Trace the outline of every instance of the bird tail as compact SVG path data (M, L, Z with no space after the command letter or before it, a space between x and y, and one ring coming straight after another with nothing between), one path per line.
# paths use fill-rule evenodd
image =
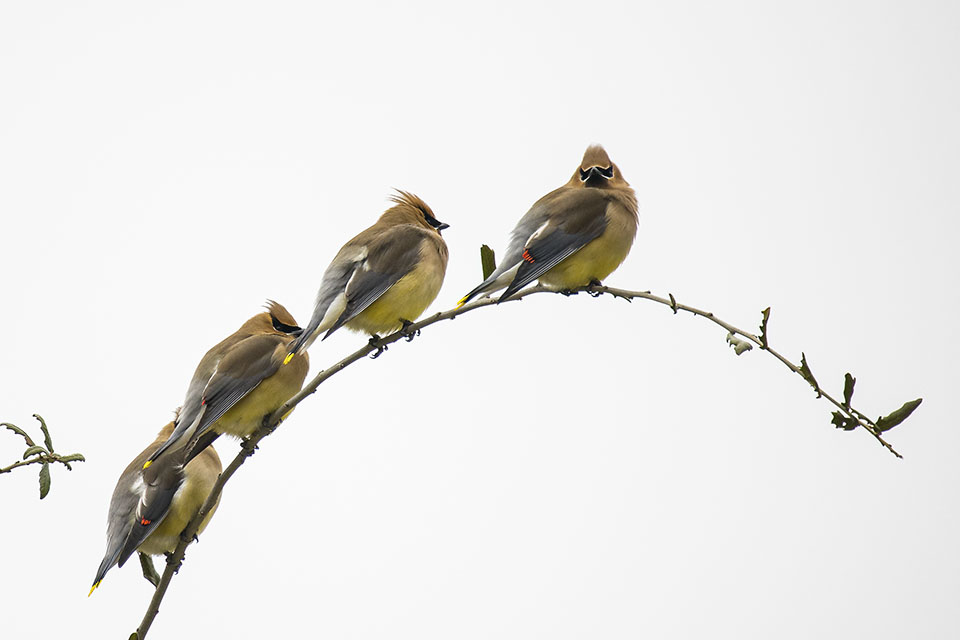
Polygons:
M458 309L468 303L472 299L481 293L485 291L486 287L490 284L486 279L485 281L476 287L457 302L456 308Z
M287 350L287 354L284 360L284 364L288 364L300 351L307 348L312 341L311 339L314 333L314 327L308 326L305 330L290 343Z
M88 598L99 587L108 571L116 564L122 548L120 544L115 544L108 548L106 553L97 571L95 578L88 594Z

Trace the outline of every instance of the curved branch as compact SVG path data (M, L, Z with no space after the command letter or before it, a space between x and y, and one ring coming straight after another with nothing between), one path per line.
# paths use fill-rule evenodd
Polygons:
M183 561L186 548L195 540L198 527L219 497L225 484L246 460L254 454L260 441L274 431L289 412L306 398L314 393L322 383L345 368L369 355L376 357L390 345L402 339L410 339L420 331L440 321L452 319L479 308L497 304L497 299L485 296L459 307L436 313L389 335L369 342L364 346L333 365L319 372L306 386L272 414L264 417L263 425L251 436L242 443L240 452L220 476L203 506L184 531L176 549L167 559L166 567L145 615L138 629L130 638L142 640L146 635L156 615L174 573L178 571ZM881 430L876 423L845 403L840 403L820 388L811 375L804 375L805 359L800 367L769 347L766 335L766 326L769 310L765 311L760 336L741 329L717 317L713 313L678 303L671 293L667 299L645 291L632 291L594 284L569 292L561 292L568 295L584 291L595 297L605 294L626 300L644 299L667 306L675 313L682 311L704 318L727 330L728 334L739 336L768 352L795 373L802 377L824 398L834 405L857 426L864 428L881 444L898 458L903 458L881 435ZM537 284L510 297L509 302L518 301L530 295L547 292L557 292Z

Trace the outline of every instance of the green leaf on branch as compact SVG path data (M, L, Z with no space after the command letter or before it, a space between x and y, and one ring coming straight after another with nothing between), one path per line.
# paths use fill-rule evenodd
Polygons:
M480 251L483 279L485 280L496 270L495 253L489 246L485 244L481 246Z
M39 454L46 453L47 450L42 447L38 445L34 445L27 448L24 453L22 459L25 460L30 456Z
M49 463L44 462L39 474L40 494L40 499L45 498L49 492L51 483L51 480L49 467Z
M822 395L820 388L809 367L805 358L805 354L802 353L800 372L804 379L816 390L819 399Z
M849 372L845 374L843 395L844 399L844 406L849 407L851 402L852 397L856 380Z
M71 454L64 456L58 457L59 461L66 463L70 462L83 461L85 462L85 457L81 454Z
M843 415L840 411L835 411L832 413L833 417L831 423L837 428L849 431L854 430L858 425L857 420L851 417Z
M33 414L33 417L40 422L41 429L44 435L44 441L48 451L52 453L54 450L52 440L46 424L43 418L38 414Z
M759 338L762 344L762 348L766 349L768 346L767 330L767 326L770 314L771 309L772 308L768 307L762 311L762 321L760 327L760 333Z
M900 408L888 415L878 419L876 423L877 429L881 432L887 431L895 427L907 419L922 402L922 397L915 400L907 402Z
M35 444L28 434L23 430L15 425L8 423L2 423L3 426L12 431L23 437L28 447L29 446L34 446Z

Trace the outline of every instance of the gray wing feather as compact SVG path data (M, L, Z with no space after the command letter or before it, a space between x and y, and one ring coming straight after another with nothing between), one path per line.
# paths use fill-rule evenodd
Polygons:
M348 242L340 251L324 272L316 299L313 313L309 322L301 334L289 347L289 353L295 353L310 346L319 332L323 329L321 325L333 301L346 290L348 284L356 271L366 258L368 252L357 246Z
M364 311L419 263L422 243L428 233L411 225L400 225L394 227L371 242L367 259L362 262L354 272L345 288L347 303L346 307L337 320L326 333L325 338L338 328Z

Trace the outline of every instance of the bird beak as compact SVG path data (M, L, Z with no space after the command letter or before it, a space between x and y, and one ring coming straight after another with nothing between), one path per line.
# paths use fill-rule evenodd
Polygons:
M603 176L599 167L593 166L585 171L581 169L580 176L581 182L587 183L594 180L599 181Z
M445 229L449 228L450 225L446 223L441 223L436 227L438 231L441 231Z

